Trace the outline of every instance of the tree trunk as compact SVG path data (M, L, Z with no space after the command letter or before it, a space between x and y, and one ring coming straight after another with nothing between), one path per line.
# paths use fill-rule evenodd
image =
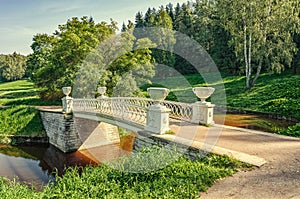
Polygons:
M245 69L246 79L246 88L250 88L251 86L250 84L251 70L249 62L247 50L248 50L247 47L247 28L246 21L244 21L244 53L245 65L246 71Z
M253 87L257 80L260 74L262 67L262 60L264 59L260 59L259 64L257 69L256 74L251 84L251 87Z

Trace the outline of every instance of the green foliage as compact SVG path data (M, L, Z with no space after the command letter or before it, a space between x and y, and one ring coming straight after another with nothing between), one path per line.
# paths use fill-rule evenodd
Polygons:
M119 136L121 137L125 137L131 135L131 132L127 131L127 130L120 127L118 127Z
M246 77L246 87L251 88L255 83L262 69L270 71L280 72L291 66L292 60L297 50L295 43L293 40L293 35L299 31L299 2L296 0L289 0L281 1L277 0L263 1L246 1L238 0L233 2L228 0L215 1L218 8L218 14L221 20L222 25L231 35L231 39L229 43L233 47L238 59L244 62L244 69ZM257 74L253 78L252 76L253 72Z
M52 99L51 94L61 90L62 87L67 86L73 86L76 74L79 68L79 66L86 57L91 51L93 49L103 41L113 34L117 28L116 27L113 21L109 24L103 22L96 24L91 18L83 17L79 19L76 16L63 25L60 25L54 35L37 34L33 40L32 48L34 52L28 61L30 68L31 75L36 85L44 90L44 96L48 96Z
M46 34L38 34L33 37L33 42L31 46L32 51L34 52L28 56L27 63L27 69L26 73L28 77L30 77L33 81L36 77L36 72L40 69L50 64L50 60L52 53L54 44L57 42L57 37L48 35Z
M0 135L23 135L34 136L45 135L45 133L40 116L39 111L36 109L32 107L22 106L11 106L13 107L8 107L1 109L0 110Z
M19 183L16 179L12 181L4 178L0 178L0 188L1 198L5 199L22 198L38 198L38 194L39 195L33 188L28 188L28 186L24 184Z
M128 163L136 165L146 165L149 161L144 161L143 156L145 155L150 158L159 148L151 148L145 149L132 157L127 158L115 163L114 167L106 164L101 166L90 166L83 168L78 168L68 169L66 173L63 177L57 177L57 182L45 187L41 192L34 191L18 183L0 179L0 193L2 197L14 199L15 198L167 198L199 198L199 192L204 191L216 181L216 180L235 173L237 169L246 166L235 160L232 160L225 156L209 155L201 160L192 161L180 156L161 169L145 173L131 173L113 168L124 168ZM164 150L160 156L170 157L174 152ZM153 163L162 161L161 160L152 158ZM82 170L79 175L78 170Z
M9 55L0 55L0 81L12 81L20 79L24 77L26 69L26 56L14 52L13 54Z
M300 139L300 123L297 123L296 125L288 127L288 129L284 131L281 131L280 134L285 135L296 137L299 137Z

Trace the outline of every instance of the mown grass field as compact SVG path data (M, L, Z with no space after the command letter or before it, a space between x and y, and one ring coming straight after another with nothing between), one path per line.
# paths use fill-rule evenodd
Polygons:
M9 82L0 82L0 106L24 105L37 106L48 105L52 105L59 104L56 102L46 102L40 99L38 95L38 93L39 89L35 87L33 83L31 81L27 80L17 80L19 81Z
M27 80L21 80L17 81L4 83L0 83L0 106L4 106L0 110L0 142L5 143L9 142L7 135L37 136L42 136L46 134L43 128L41 119L38 110L34 107L37 105L46 105L50 102L44 102L39 98L38 94L38 90L34 87L33 83Z

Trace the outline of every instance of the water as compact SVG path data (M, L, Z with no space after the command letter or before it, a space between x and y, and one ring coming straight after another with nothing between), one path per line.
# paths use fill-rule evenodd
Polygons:
M247 114L225 114L227 115L221 114L215 114L214 117L214 121L218 124L222 124L224 117L225 117L224 125L232 126L237 127L255 130L258 130L273 133L277 133L286 129L287 129L287 127L295 125L295 122L286 121L284 120L280 120L269 118L265 118L260 116Z
M60 151L51 145L34 145L20 146L16 147L4 145L0 145L0 175L7 178L12 179L16 178L18 181L23 182L27 184L32 184L38 187L45 185L49 182L55 180L53 172L57 170L58 174L61 175L64 173L64 168L77 165L84 166L90 164L95 164L95 162L78 152L71 153L65 154Z
M126 155L130 154L133 144L133 136L129 135L121 138L120 144L116 144L96 147L93 148L66 154L51 145L28 145L18 146L0 145L0 176L12 179L16 178L19 181L29 185L34 185L35 188L39 189L50 182L55 180L54 172L57 172L59 176L63 176L66 167L82 166L99 164L102 162L107 161Z

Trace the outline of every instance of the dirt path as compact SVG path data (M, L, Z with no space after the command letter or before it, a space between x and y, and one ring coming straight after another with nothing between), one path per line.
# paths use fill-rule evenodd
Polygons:
M264 133L256 131L251 131L234 128L229 128L213 127L208 130L203 127L199 127L194 140L201 141L205 139L217 140L216 146L217 146L263 158L268 162L262 166L251 171L243 172L244 171L239 172L232 176L219 181L214 185L205 193L201 193L201 198L208 199L224 199L228 198L237 199L256 199L300 199L300 139L273 135L268 133Z

